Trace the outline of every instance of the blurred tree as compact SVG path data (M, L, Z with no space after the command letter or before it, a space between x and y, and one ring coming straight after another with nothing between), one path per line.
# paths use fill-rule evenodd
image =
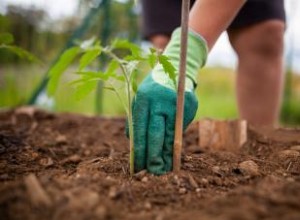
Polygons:
M46 15L45 11L39 9L31 8L26 9L22 7L14 5L9 5L7 11L7 16L10 22L10 25L9 30L15 37L15 41L20 47L25 48L30 51L35 51L34 46L35 48L36 42L37 34L39 26L43 20L44 20Z
M15 39L15 44L35 54L39 54L42 60L50 60L57 52L57 50L63 46L69 33L77 24L77 19L71 18L64 19L63 21L50 21L45 10L34 8L27 8L17 5L9 5L5 16L0 15L0 29L1 33L6 32L12 33ZM0 51L0 63L13 63L15 64L23 62L20 58L6 51Z

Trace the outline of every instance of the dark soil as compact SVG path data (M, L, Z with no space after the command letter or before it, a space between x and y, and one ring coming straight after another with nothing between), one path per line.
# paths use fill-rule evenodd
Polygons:
M109 118L89 117L73 114L56 114L26 108L7 111L0 113L0 219L109 219L153 219L157 220L170 219L248 219L277 219L300 220L300 130L292 129L281 129L271 132L248 130L250 138L240 152L220 152L204 151L197 147L198 139L197 124L191 125L185 136L185 151L182 159L183 171L178 175L170 174L158 177L142 172L137 174L131 179L128 173L128 141L124 134L124 118Z

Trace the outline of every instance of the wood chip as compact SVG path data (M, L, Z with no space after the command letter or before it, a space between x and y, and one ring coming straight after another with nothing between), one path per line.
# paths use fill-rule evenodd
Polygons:
M49 196L48 195L41 185L35 174L29 174L24 180L31 203L35 206L40 206L42 205L47 207L51 206L52 203Z
M191 174L189 174L188 177L190 185L195 189L199 187L197 183Z
M235 151L237 150L246 143L247 139L247 122L244 120L219 121L218 120L204 119L199 122L199 147L202 149L224 150Z
M28 117L33 117L36 110L37 109L31 106L23 106L21 107L20 107L15 110L15 114L24 114L30 116Z

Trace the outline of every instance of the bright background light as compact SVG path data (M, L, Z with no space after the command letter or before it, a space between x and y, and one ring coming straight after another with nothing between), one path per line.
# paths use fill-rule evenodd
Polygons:
M292 67L296 72L300 73L300 30L299 26L300 18L300 7L299 0L285 0L285 5L287 17L287 29L285 35L285 52L286 56L290 51L292 47L294 52L293 54L291 63ZM34 7L44 9L48 14L51 19L58 19L74 15L74 14L78 8L78 0L12 0L0 0L0 13L5 13L6 7L9 4L16 4L21 5L25 7ZM226 33L223 33L219 39L215 46L211 52L207 64L209 66L215 66L215 65L228 67L233 68L235 67L237 61L236 56L229 43ZM293 42L290 41L293 37Z

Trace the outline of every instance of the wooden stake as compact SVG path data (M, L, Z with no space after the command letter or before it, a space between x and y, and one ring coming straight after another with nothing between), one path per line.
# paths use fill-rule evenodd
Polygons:
M184 99L185 90L186 64L187 49L188 21L189 12L190 4L190 0L183 0L182 3L181 26L181 47L180 56L179 75L177 95L177 107L176 116L175 135L173 151L173 172L180 172L181 162L182 140L183 133Z
M244 120L218 120L204 119L199 122L199 147L202 149L220 150L233 151L238 151L246 143L247 139L247 122Z

